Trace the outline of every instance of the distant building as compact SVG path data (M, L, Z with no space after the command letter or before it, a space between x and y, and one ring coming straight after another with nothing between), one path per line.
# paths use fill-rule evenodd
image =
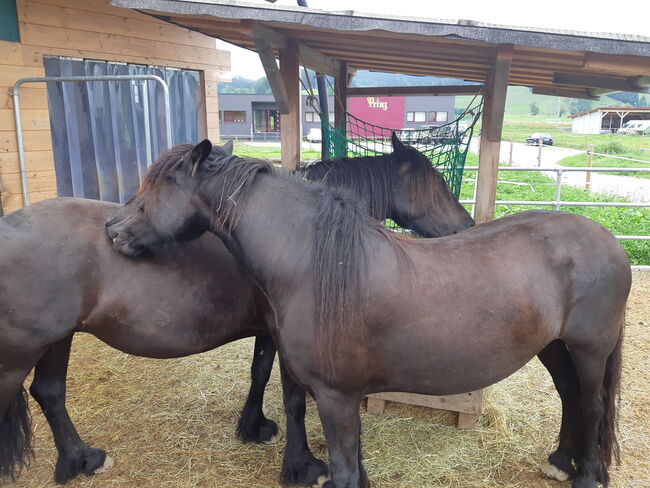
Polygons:
M597 107L590 110L574 114L569 116L572 120L572 132L580 134L598 134L604 132L609 132L614 133L627 122L631 120L650 120L650 107Z
M348 101L348 111L365 122L392 129L417 128L426 125L442 125L454 119L455 96L399 96L397 97L351 97ZM219 94L219 119L220 134L222 139L243 138L259 141L277 141L280 137L280 117L273 96L265 94ZM315 109L307 103L307 96L303 95L301 101L302 136L306 136L310 129L320 127L320 119ZM328 100L330 120L333 124L334 110L334 99L330 96Z

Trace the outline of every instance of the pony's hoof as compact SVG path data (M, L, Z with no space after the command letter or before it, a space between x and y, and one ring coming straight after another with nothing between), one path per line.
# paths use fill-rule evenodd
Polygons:
M92 473L95 474L99 474L104 473L111 469L114 466L115 462L113 458L109 456L106 456L103 464Z
M541 470L546 477L550 479L562 482L566 481L570 479L570 475L547 461L541 466Z
M304 460L289 460L285 459L282 471L282 482L286 485L301 485L320 488L328 485L329 475L327 465L322 461L309 454Z
M273 421L264 417L260 420L252 421L245 419L242 417L237 429L237 436L243 443L273 443L280 439L279 430L277 424Z
M60 484L64 484L82 473L89 476L94 474L110 461L110 467L113 462L111 458L107 457L106 452L100 449L90 448L86 448L76 451L72 456L71 454L59 456L56 464L54 478L56 483Z
M571 457L566 453L561 451L557 451L549 455L547 462L541 466L542 472L549 478L554 480L563 482L576 477L577 473L572 463Z
M318 477L316 484L312 485L312 488L322 488L326 486L326 484L332 485L330 484L332 483L327 483L331 480L329 476L322 475Z
M579 477L581 478L576 478L572 485L572 488L597 488L598 484L595 480L589 479L585 477Z

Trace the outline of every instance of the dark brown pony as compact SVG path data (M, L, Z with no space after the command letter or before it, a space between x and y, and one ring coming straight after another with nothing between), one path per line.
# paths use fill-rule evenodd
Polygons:
M114 253L103 231L105 221L121 207L113 204L86 200L61 198L37 204L0 219L0 366L0 477L16 475L29 456L31 435L25 397L19 385L35 363L35 375L30 390L42 408L51 427L58 453L54 479L61 484L81 473L92 474L104 464L106 452L85 445L71 421L65 407L65 387L71 340L75 332L89 332L115 348L136 355L159 358L184 356L204 351L243 337L257 335L253 365L251 390L238 425L238 436L245 441L267 442L277 431L276 424L262 414L263 393L273 364L275 346L267 334L264 309L269 306L247 273L238 266L219 239L208 233L185 246L172 246L136 263ZM373 209L374 216L412 223L422 235L437 235L456 232L474 224L466 212L451 195L448 188L420 153L394 140L395 153L383 157L345 160L345 164L318 163L309 167L307 178L314 178L322 164L331 183L344 186ZM282 477L284 482L311 485L327 472L326 466L310 454L304 431L304 393L290 385L285 392L288 431ZM379 188L391 188L390 199L377 194ZM421 190L422 182L428 185L428 194ZM366 170L371 164L377 170L371 173Z
M618 453L615 431L625 305L632 280L627 256L615 238L598 223L571 213L542 211L523 212L441 239L414 239L396 236L368 219L360 206L338 191L282 174L265 162L234 157L205 141L152 166L138 197L120 213L125 219L107 228L117 250L132 256L171 240L186 240L206 229L219 234L236 258L252 273L272 304L267 320L287 375L314 395L329 448L331 477L328 487L353 488L370 486L361 461L359 405L364 395L387 390L439 395L454 394L482 388L507 377L537 355L550 372L563 403L559 445L549 459L556 478L574 477L573 488L594 488L608 484L608 467Z

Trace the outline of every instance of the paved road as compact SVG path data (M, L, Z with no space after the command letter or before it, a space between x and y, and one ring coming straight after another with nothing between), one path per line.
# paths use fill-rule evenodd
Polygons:
M633 202L650 202L650 179L592 173L592 183L591 188L594 193L623 197ZM513 165L522 167L527 166L538 166L539 146L528 146L524 144L513 143ZM563 158L577 154L583 154L587 157L585 151L554 147L542 147L542 167L559 167L557 162ZM563 174L563 182L569 185L584 188L586 173L580 172L569 172ZM510 142L501 142L500 162L509 163ZM470 147L471 152L477 152L478 145L477 141L473 140ZM547 175L555 179L556 173L550 171ZM508 179L503 175L500 179Z

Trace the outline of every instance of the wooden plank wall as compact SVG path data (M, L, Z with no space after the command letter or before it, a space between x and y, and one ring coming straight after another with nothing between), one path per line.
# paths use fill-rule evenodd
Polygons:
M43 55L52 55L193 69L201 72L205 93L206 118L204 122L208 137L215 141L219 140L218 106L216 81L226 81L230 65L229 52L215 49L215 40L202 34L167 23L141 13L108 5L108 0L17 0L21 43L0 41L0 190L5 214L22 206L19 168L11 88L18 78L44 76ZM30 201L34 202L56 196L56 188L45 84L27 84L20 89L21 109Z

